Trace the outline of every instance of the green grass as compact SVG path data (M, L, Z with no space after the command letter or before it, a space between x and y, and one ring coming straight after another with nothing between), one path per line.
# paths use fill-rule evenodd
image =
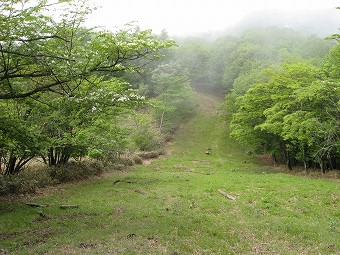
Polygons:
M146 166L137 166L126 172L116 172L106 178L61 186L59 191L47 196L34 199L34 203L49 204L47 208L35 209L21 203L2 203L0 210L0 252L11 254L184 254L340 254L340 202L339 181L333 180L315 179L281 173L271 167L258 164L252 157L247 155L248 148L243 148L229 137L228 128L218 114L216 98L206 95L198 94L197 99L200 104L200 112L181 129L173 142L169 146L170 155L161 158ZM60 204L71 204L80 205L79 209L59 210ZM235 201L226 198L217 191L222 190L235 197ZM130 182L113 183L117 179ZM45 214L45 218L39 216L40 209ZM211 155L204 154L211 147Z

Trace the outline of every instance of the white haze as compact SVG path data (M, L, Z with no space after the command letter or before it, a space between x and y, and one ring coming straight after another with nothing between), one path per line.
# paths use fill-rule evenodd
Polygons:
M268 13L287 13L287 11L295 13L294 19L298 19L298 11L304 13L301 19L310 13L315 15L318 11L323 12L327 9L334 17L339 17L337 20L340 25L340 11L334 9L340 5L340 0L233 0L211 0L207 1L189 0L89 0L101 7L93 13L88 22L91 26L104 26L110 29L114 27L121 27L125 24L134 21L143 29L152 29L154 33L159 33L164 29L171 35L191 35L199 33L208 33L230 29L241 23L247 23L248 16L254 16L254 13ZM291 26L289 23L294 23L294 20L283 25Z

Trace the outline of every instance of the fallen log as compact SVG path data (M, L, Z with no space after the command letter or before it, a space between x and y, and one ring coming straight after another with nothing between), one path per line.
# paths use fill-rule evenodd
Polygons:
M81 207L78 205L60 205L60 209L78 209Z
M113 182L113 186L114 185L120 182L134 184L135 183L137 183L129 180L117 180Z
M39 208L46 207L47 205L40 204L30 203L25 203L27 206Z
M235 201L237 199L231 195L220 189L219 188L218 192L228 199Z

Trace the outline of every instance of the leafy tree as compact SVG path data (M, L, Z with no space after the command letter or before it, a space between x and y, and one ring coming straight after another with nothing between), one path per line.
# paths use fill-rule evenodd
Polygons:
M7 115L8 116L0 116L0 173L2 172L5 174L15 174L21 171L22 167L32 159L36 155L41 152L44 142L39 136L37 127L33 125L28 125L25 120L11 117ZM5 108L0 107L1 111Z
M96 156L102 158L111 154L113 155L121 153L124 148L124 142L123 133L119 128L117 124L116 116L126 112L142 103L143 97L139 96L134 90L131 90L129 84L113 78L106 81L100 81L101 87L96 90L92 89L88 91L82 90L72 97L60 97L52 98L49 105L36 110L31 117L42 123L41 133L49 142L49 146L43 158L50 165L58 165L67 163L71 156L83 156L89 153ZM87 85L92 87L92 84Z
M224 77L225 69L227 64L230 60L231 55L236 49L239 43L239 38L231 36L227 36L222 38L217 39L216 41L211 43L210 50L210 54L206 72L209 78L209 81L213 87L218 89L225 88Z
M145 57L153 58L157 57L155 53L159 50L173 45L173 41L159 41L152 35L150 30L140 31L131 26L114 34L108 31L102 30L96 31L83 27L83 23L87 14L91 11L86 5L86 1L62 1L66 6L60 17L60 22L43 13L52 5L48 1L40 0L32 8L29 1L24 1L21 8L13 1L5 1L0 7L0 43L0 78L1 82L0 93L0 99L21 98L44 92L50 91L70 95L85 82L90 82L99 75L105 75L109 72L119 72L123 70L139 68L130 61Z
M329 78L329 79L336 80L338 81L340 78L340 65L339 61L340 57L340 44L337 44L334 48L333 47L327 57L326 61L323 67L323 70Z
M180 124L193 112L192 90L190 86L190 79L187 70L184 69L179 65L175 63L171 63L166 65L162 65L153 72L153 81L157 86L158 90L157 94L160 95L154 100L155 110L155 117L157 120L159 129L165 132L171 132L177 129Z
M286 62L277 69L268 69L266 73L268 82L254 85L240 100L240 106L232 121L232 135L241 141L253 142L253 144L272 154L276 160L285 159L288 167L292 168L294 162L303 162L305 169L310 166L311 162L315 162L319 164L322 171L324 171L324 162L333 167L333 162L339 155L339 97L339 82L327 81L321 69L302 61L296 62Z
M140 112L130 115L133 121L131 121L132 125L130 125L129 130L129 136L131 140L133 145L133 149L139 151L154 151L161 150L164 143L164 137L157 126L155 125L154 121L150 112L146 111L147 112Z
M108 148L114 148L115 152L122 150L124 142L116 127L115 117L124 110L134 108L142 99L126 83L115 78L125 72L140 71L142 66L136 61L143 58L150 62L161 57L157 52L175 44L171 40L160 40L148 30L142 31L130 24L115 33L105 30L84 27L84 20L91 10L83 0L51 2L47 0L29 1L17 1L5 0L0 5L0 87L1 129L0 136L1 166L9 174L17 172L34 156L40 155L51 165L66 164L71 157L88 154L104 156L113 151ZM99 132L103 132L107 127L107 131L100 136Z

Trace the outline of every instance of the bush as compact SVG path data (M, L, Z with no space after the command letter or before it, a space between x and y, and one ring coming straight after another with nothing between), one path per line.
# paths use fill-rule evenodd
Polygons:
M28 168L15 175L10 175L6 176L0 175L0 195L4 195L14 193L30 193L35 192L37 188L39 188L54 184L55 182L50 175L48 167L40 167L33 170Z
M133 135L133 140L138 150L147 151L154 150L160 148L164 143L164 138L163 138L161 133L156 129L150 127L149 129L139 130Z
M127 166L131 166L135 165L135 162L133 158L129 157L124 157L120 159L120 161L123 165Z
M135 163L135 164L139 164L139 165L143 164L143 160L140 156L136 155L133 157L133 159Z
M104 168L103 164L98 161L82 162L70 161L69 163L61 166L55 166L50 168L50 173L52 177L60 182L65 182L86 179L91 176L103 174Z
M29 167L15 175L0 175L0 195L30 193L35 192L37 188L40 188L59 183L81 180L89 178L89 177L102 174L106 170L123 170L128 166L132 166L136 164L142 164L143 162L142 158L153 158L158 156L160 152L143 152L141 156L135 154L129 155L111 160L109 164L105 165L104 162L97 160L88 160L80 162L75 161L71 161L65 165L49 167L45 166L40 166Z
M164 155L164 151L160 150L158 151L153 151L147 152L145 151L138 153L138 156L142 158L143 159L152 159L157 158L161 155Z

